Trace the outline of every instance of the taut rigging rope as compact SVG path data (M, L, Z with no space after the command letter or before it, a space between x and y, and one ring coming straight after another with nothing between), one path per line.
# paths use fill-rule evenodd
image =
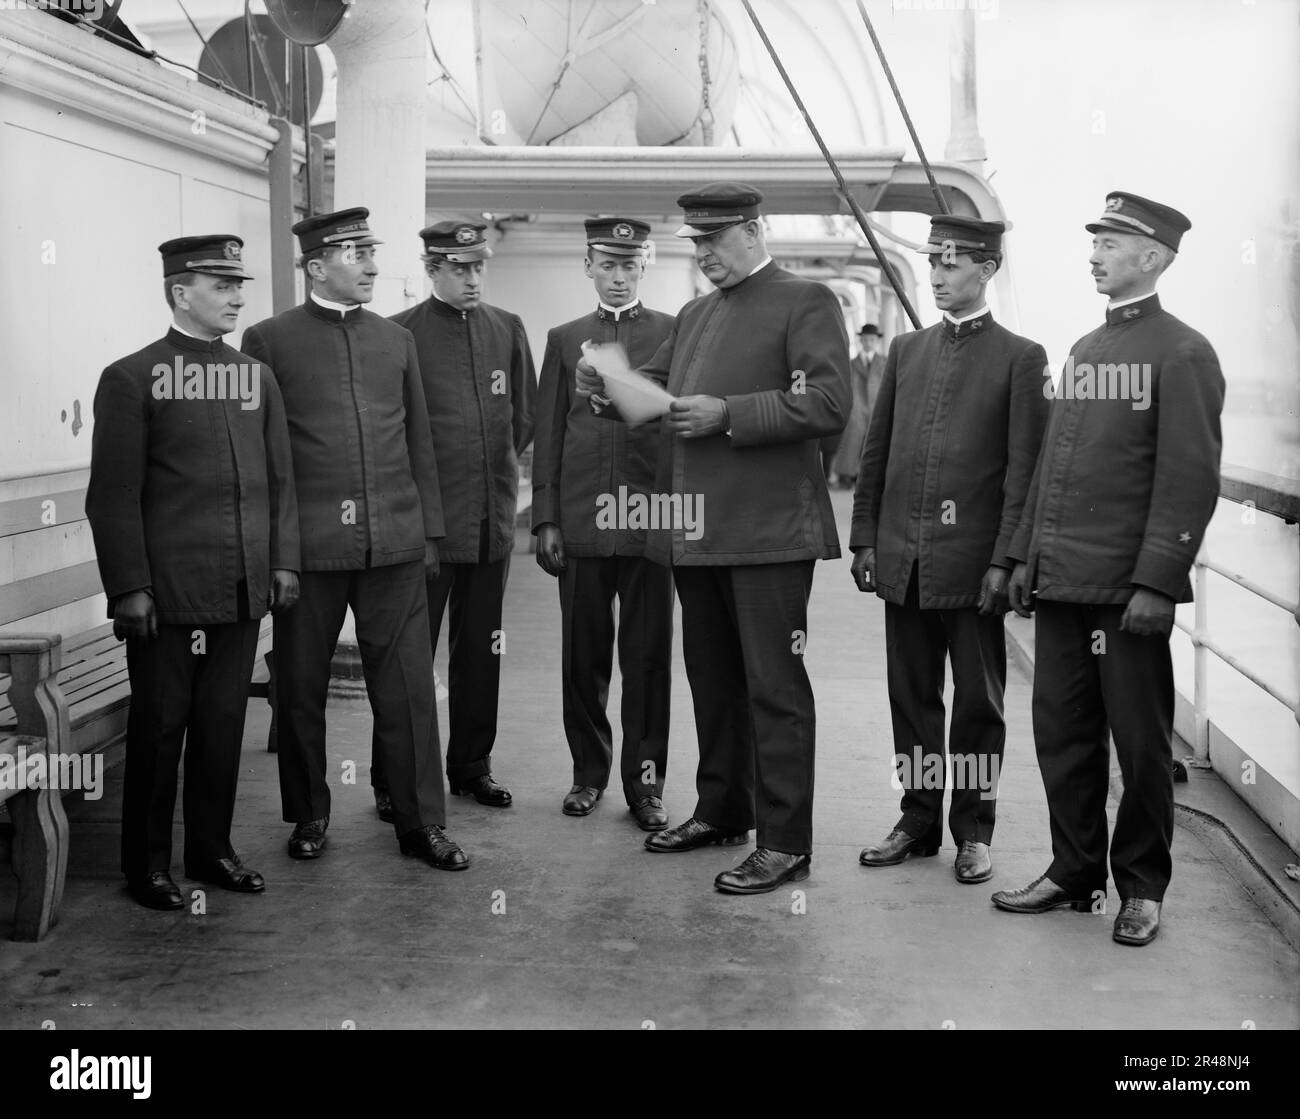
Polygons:
M874 253L882 271L915 329L922 329L922 324L906 293L898 276L888 260L861 207L850 192L841 170L824 141L749 0L741 0L744 7L814 138L836 181L840 196L848 205Z

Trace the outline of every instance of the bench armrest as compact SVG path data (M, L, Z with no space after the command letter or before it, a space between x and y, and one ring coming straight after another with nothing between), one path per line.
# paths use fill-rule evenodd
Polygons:
M16 634L0 636L0 674L10 675L8 697L17 719L16 734L47 739L49 753L68 753L71 743L68 707L57 680L62 654L60 634Z

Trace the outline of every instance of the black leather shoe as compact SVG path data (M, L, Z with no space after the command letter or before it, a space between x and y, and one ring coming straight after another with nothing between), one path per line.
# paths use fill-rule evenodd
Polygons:
M997 908L1010 912L1037 914L1068 905L1077 912L1091 912L1093 900L1072 894L1055 884L1045 874L1021 889L995 892L990 898Z
M509 790L495 782L490 773L458 781L450 781L450 790L453 795L462 796L473 796L475 800L482 804L494 807L506 807L512 804L512 796Z
M376 788L373 791L376 811L380 820L387 823L392 823L394 819L394 812L390 792Z
M731 846L746 843L749 838L749 832L731 833L724 831L695 818L691 818L676 827L648 836L643 844L647 850L657 853L677 853L711 845Z
M791 854L758 847L738 866L732 870L721 873L715 878L715 886L719 891L740 894L768 893L788 881L800 881L809 877L811 856L807 854Z
M895 827L880 844L865 847L860 854L860 864L867 866L879 867L897 865L911 856L926 857L936 855L939 849L939 844L924 842Z
M1159 929L1161 903L1153 900L1134 897L1125 899L1113 926L1113 940L1122 944L1138 946L1145 946L1155 938Z
M399 836L399 847L403 855L413 855L439 869L454 871L467 869L469 864L467 856L457 844L446 836L442 828L435 825L426 825Z
M602 791L593 787L575 785L565 797L562 806L563 813L572 816L584 816L589 815L602 795Z
M959 883L974 884L986 881L992 877L993 872L989 844L977 841L967 840L962 842L954 864L954 874Z
M209 866L192 869L186 866L186 875L197 881L217 885L225 889L237 892L254 893L263 891L265 887L264 879L259 873L243 866L239 858L235 857L220 859Z
M658 796L648 795L638 799L635 803L629 806L629 810L635 817L640 828L645 831L652 832L659 832L668 827L669 818L661 800Z
M288 852L290 857L298 859L314 859L320 857L326 845L326 831L330 820L324 818L296 824L288 843Z
M132 898L141 905L156 910L175 910L184 908L185 904L182 894L168 871L155 871L139 878L128 879L128 890Z

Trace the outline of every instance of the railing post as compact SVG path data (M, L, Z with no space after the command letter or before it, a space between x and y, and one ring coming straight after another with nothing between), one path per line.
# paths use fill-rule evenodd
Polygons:
M1194 730L1193 755L1190 764L1196 768L1210 768L1209 741L1208 693L1206 652L1203 642L1208 628L1207 571L1203 551L1195 559L1194 622L1192 637L1194 653L1194 678L1193 701Z

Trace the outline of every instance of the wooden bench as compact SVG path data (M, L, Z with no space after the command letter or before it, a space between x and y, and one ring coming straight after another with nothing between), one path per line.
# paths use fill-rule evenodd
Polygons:
M61 649L58 635L38 638L0 637L0 671L7 682L6 697L17 713L16 734L0 733L0 764L7 778L0 781L0 801L6 804L13 823L12 866L19 883L13 934L16 940L40 940L57 921L66 875L68 840L68 824L57 783L48 776L59 768L59 759L67 754L70 739L68 709L57 683ZM40 756L43 773L30 783L28 760Z
M0 650L11 650L0 663L0 736L18 750L17 736L55 741L60 754L106 753L106 766L120 759L125 736L130 696L125 644L113 637L84 506L88 469L0 482ZM269 614L262 621L251 694L273 701L272 628ZM28 682L48 679L41 704L57 695L63 707L56 734L48 736L28 697ZM19 828L19 817L29 812L21 798L9 797L8 806L14 826L14 867L20 878L20 908L26 895L21 876L30 870L19 867L20 851L31 847L30 827ZM55 916L66 864L66 825L54 896ZM275 750L274 717L268 747ZM54 918L50 916L35 935L42 935Z

